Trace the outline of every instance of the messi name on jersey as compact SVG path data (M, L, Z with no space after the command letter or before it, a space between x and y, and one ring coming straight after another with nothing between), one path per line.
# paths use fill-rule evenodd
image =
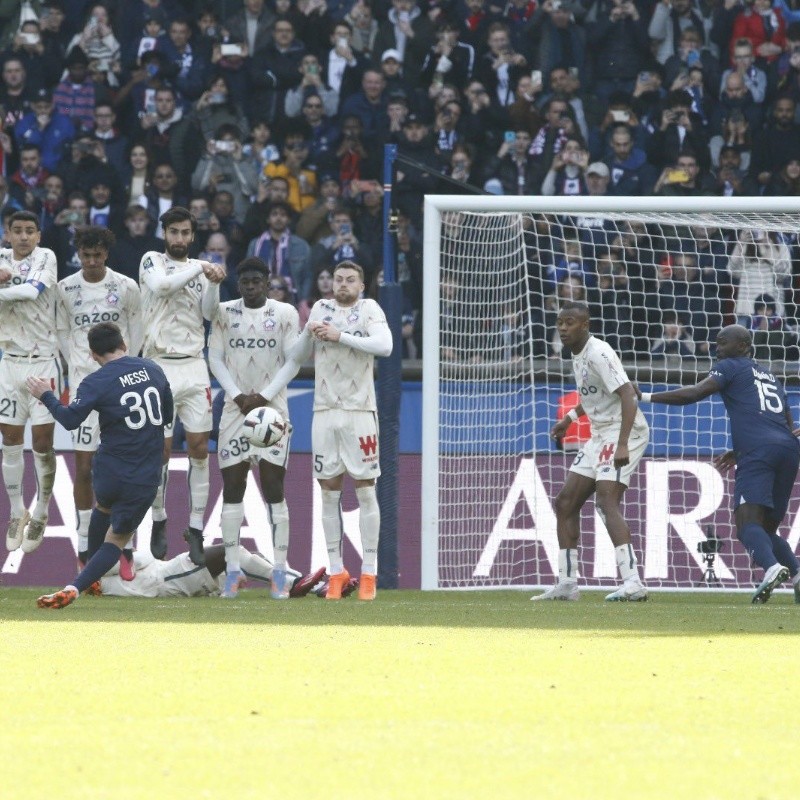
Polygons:
M136 371L119 376L119 380L122 386L130 386L141 383L150 381L150 376L146 369L141 369Z

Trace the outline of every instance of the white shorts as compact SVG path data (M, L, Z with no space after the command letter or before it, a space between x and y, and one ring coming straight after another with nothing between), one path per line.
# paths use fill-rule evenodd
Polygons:
M370 480L380 477L377 413L370 411L334 410L314 411L312 426L312 444L314 477L320 479L330 479L347 472L354 480Z
M137 567L137 574L132 581L125 581L113 570L101 579L101 588L103 594L113 596L154 597L179 596L186 597L211 595L218 591L218 584L205 567L200 567L191 562L188 553L183 553L164 563L147 558L147 567L141 568ZM135 554L135 561L139 560Z
M631 475L635 472L649 442L649 432L641 433L631 432L629 439L629 462L625 467L614 468L614 455L619 436L619 428L591 438L576 455L569 471L599 481L615 481L628 487Z
M74 450L84 452L96 452L99 444L99 413L93 410L80 426L76 429L70 432L72 438ZM74 384L70 380L70 402L74 401L78 386L85 376L80 376L80 381L76 375L74 378ZM72 373L69 378L73 379Z
M171 424L165 427L165 435L171 437L176 415L180 419L186 431L192 433L209 432L212 427L211 392L209 374L205 360L201 358L171 359L154 359L163 370L169 382L173 398L175 413Z
M29 419L32 425L41 425L54 424L55 420L46 407L29 393L25 385L26 377L38 377L47 380L57 397L60 397L63 387L63 377L59 360L51 358L40 358L36 359L18 358L5 353L0 361L0 423L23 427Z
M287 467L290 448L291 430L277 443L267 448L256 447L249 440L244 431L244 423L245 417L235 404L226 400L220 422L217 455L219 468L224 469L246 461L254 465L263 460L283 468Z

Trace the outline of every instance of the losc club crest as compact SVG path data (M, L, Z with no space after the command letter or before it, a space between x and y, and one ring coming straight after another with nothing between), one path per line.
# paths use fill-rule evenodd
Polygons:
M349 324L353 324L358 321L359 317L359 315L357 312L353 311L347 318L347 323Z
M225 448L219 450L219 457L223 460L225 460L229 458L230 454L229 450Z
M119 303L119 297L115 292L111 292L106 296L106 301L107 305L114 307Z
M263 325L263 329L268 332L274 330L276 326L275 320L271 318L264 320Z

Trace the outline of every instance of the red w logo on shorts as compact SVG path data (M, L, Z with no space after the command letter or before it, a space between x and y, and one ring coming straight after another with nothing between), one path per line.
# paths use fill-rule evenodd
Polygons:
M366 456L374 455L376 453L377 445L377 437L374 435L363 437L359 437L359 446Z
M601 463L609 461L613 458L615 447L613 444L605 444L602 449L599 456L599 462Z

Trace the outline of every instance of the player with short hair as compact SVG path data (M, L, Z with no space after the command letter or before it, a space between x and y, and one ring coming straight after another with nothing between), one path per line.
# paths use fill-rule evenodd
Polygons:
M100 584L101 593L108 596L161 597L189 597L215 595L220 592L219 578L226 570L226 550L224 546L216 545L205 548L205 566L197 566L192 562L188 553L183 553L167 561L156 560L148 553L137 551L134 555L136 569L134 578L126 581L115 568L102 578ZM239 546L237 555L241 571L247 578L270 583L274 567L265 557ZM327 579L325 568L321 568L304 576L293 570L288 570L286 580L288 597L295 598L304 597Z
M186 208L174 206L159 218L164 229L165 253L150 251L143 256L140 267L144 337L142 356L156 361L168 377L174 395L175 411L182 421L186 433L189 461L188 482L191 506L188 530L184 534L196 564L203 564L203 525L209 490L208 441L212 425L210 380L203 352L205 341L204 320L212 320L219 304L219 285L226 275L223 266L187 257L197 230L197 221ZM166 432L161 483L152 510L151 551L156 558L164 558L167 549L165 499L174 420L170 418Z
M555 502L559 548L559 574L557 583L542 594L534 596L532 600L578 600L577 546L580 534L580 511L592 494L615 548L615 560L624 585L604 598L609 601L646 601L649 593L639 578L637 559L632 547L630 529L621 512L622 497L649 441L649 427L637 404L636 392L627 375L618 356L607 343L591 335L589 309L581 303L569 302L564 305L558 315L557 328L563 345L571 350L573 371L581 402L551 429L552 439L562 438L571 424L586 413L590 421L592 437L576 455L565 482Z
M122 552L149 509L159 487L165 426L174 411L170 387L164 372L152 361L128 355L119 327L112 323L101 323L88 330L88 343L93 357L100 365L100 369L88 375L78 387L75 400L67 407L62 405L46 380L30 376L26 382L29 392L40 400L60 424L68 430L75 430L95 409L99 416L100 442L93 464L93 485L96 501L89 527L89 560L75 580L60 591L38 598L37 605L43 608L61 608L70 604L119 561Z
M360 511L360 528L363 552L362 571L359 586L359 600L373 600L376 594L377 555L380 526L380 515L375 486L376 479L380 476L377 413L373 373L375 356L389 356L394 342L383 311L374 300L361 298L364 288L364 273L361 266L348 259L336 265L333 274L334 299L321 299L314 304L307 323L287 361L270 385L260 393L271 402L297 373L301 365L314 354L315 384L312 444L314 471L322 494L322 522L330 563L330 583L326 598L337 601L351 579L342 560L342 534L341 496L345 473L354 480Z
M221 520L227 575L222 597L235 597L243 577L239 565L239 534L244 515L243 500L250 467L257 463L263 493L273 530L275 561L271 584L271 596L277 600L289 597L290 582L287 578L287 557L289 538L289 513L284 494L284 482L289 453L290 433L269 448L257 448L250 443L244 429L245 415L252 409L267 405L267 400L259 392L268 386L285 362L299 335L299 314L292 305L267 298L270 271L260 258L250 257L241 262L237 268L240 299L222 303L213 322L209 343L209 364L226 395L220 426L217 453L223 481L223 501ZM272 397L272 405L288 424L289 418L285 388Z
M800 463L800 446L783 386L777 378L752 359L752 337L747 328L730 324L717 335L717 359L708 376L694 386L656 393L640 393L642 402L684 405L694 403L717 392L721 395L729 417L734 450L717 459L718 466L726 468L735 462L734 513L738 537L753 559L764 571L764 577L752 597L753 604L765 604L776 587L791 576L796 600L800 603L800 564L788 542L777 534L777 529L786 513Z
M81 266L80 271L61 280L57 285L56 326L61 352L69 367L70 400L75 401L77 388L86 376L99 369L99 365L92 357L88 342L88 331L98 322L112 322L118 325L131 353L138 354L141 348L142 332L140 311L141 297L138 284L130 278L112 270L106 264L109 252L115 242L114 234L104 227L91 226L76 230L74 243ZM75 477L73 491L77 520L78 554L82 564L87 560L89 522L92 514L92 461L99 442L98 413L93 412L72 434L75 459Z
M26 378L33 376L46 380L51 389L60 393L62 384L55 319L57 271L56 257L52 250L40 247L41 228L38 216L28 211L16 211L8 219L5 233L11 247L0 249L0 349L3 353L0 363L0 431L3 455L3 479L10 505L10 516L6 536L6 548L11 551L21 548L26 554L34 551L41 543L48 519L48 509L55 479L56 459L53 447L54 423L46 408L31 397L25 387ZM23 458L25 426L29 419L31 423L33 457L38 489L37 502L31 515L25 506L23 498L24 462Z

